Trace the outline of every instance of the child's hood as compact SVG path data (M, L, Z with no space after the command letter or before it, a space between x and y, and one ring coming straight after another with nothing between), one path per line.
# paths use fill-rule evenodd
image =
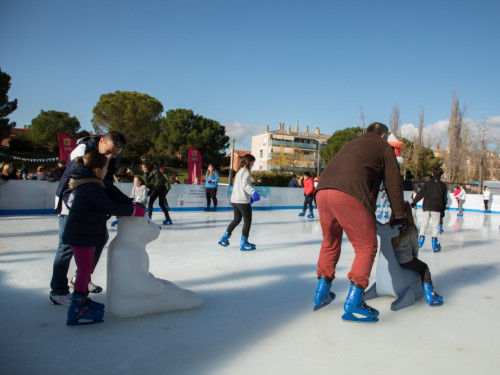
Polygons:
M104 183L100 180L97 177L92 171L81 164L75 163L72 170L71 175L69 182L69 187L73 190L82 185L90 183L94 183L98 185L104 189L105 187Z

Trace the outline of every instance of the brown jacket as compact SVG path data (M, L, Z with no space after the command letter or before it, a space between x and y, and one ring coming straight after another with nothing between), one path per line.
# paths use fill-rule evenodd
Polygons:
M405 217L403 192L399 166L393 148L389 143L374 132L368 132L344 145L341 149L329 163L322 173L316 192L323 189L335 189L346 193L359 200L371 214L375 217L377 196L382 179L386 187L387 194L396 219L401 219Z

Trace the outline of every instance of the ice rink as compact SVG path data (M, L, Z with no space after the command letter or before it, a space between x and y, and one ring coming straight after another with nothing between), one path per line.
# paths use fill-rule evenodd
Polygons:
M322 237L318 217L311 220L297 216L298 210L254 210L250 240L258 245L256 252L239 251L239 240L242 224L234 231L229 248L218 247L217 242L232 218L232 212L177 211L170 213L175 224L163 228L159 238L147 246L150 259L150 271L157 276L194 291L203 298L204 304L199 309L124 319L117 318L106 312L103 324L80 327L66 327L66 307L52 305L49 299L49 285L54 254L58 240L58 221L56 216L0 216L0 310L1 340L0 361L2 374L143 374L200 375L389 374L500 374L500 359L498 341L500 334L500 215L466 211L463 218L456 218L456 211L448 211L445 218L440 253L431 252L430 227L420 258L429 265L436 289L445 299L444 306L431 308L421 299L411 306L395 313L389 309L394 297L381 297L367 302L380 311L380 321L374 324L342 322L343 304L350 284L346 277L353 259L353 250L346 238L333 289L338 298L330 305L316 312L312 311L316 283L316 262ZM95 300L105 302L106 285L106 249L93 276L93 281L105 289ZM153 218L159 224L163 218L156 211ZM109 228L111 240L116 234L116 228ZM375 280L375 264L371 280Z

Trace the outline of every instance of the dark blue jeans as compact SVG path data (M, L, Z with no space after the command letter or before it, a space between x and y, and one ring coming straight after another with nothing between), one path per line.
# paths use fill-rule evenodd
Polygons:
M71 246L63 243L62 238L67 219L67 215L59 215L59 244L55 256L53 267L53 272L50 287L55 295L65 295L69 293L68 279L67 276L73 253ZM99 260L104 247L107 242L109 237L107 231L106 232L105 242L99 245L94 248L94 269Z

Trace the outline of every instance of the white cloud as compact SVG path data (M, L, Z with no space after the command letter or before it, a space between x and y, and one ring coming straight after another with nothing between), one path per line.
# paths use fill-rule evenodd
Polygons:
M251 137L255 135L260 134L265 132L265 125L254 125L244 124L238 121L224 124L226 131L226 135L235 140L235 148L240 149L251 150Z

